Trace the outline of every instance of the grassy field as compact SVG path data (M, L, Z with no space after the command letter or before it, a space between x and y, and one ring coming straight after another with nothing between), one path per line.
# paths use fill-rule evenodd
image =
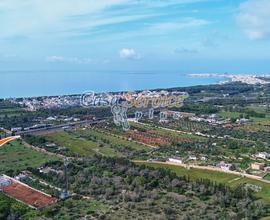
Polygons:
M117 135L109 134L108 132L104 133L101 131L91 129L83 130L81 129L76 131L77 134L81 135L86 138L93 138L100 141L104 144L105 143L109 143L112 145L118 145L118 146L130 148L136 150L143 150L147 149L145 146L125 139L125 137L115 136Z
M255 194L258 198L262 199L266 203L270 204L270 184L265 183L255 180L246 178L242 178L236 175L219 172L204 170L198 169L194 169L188 170L182 167L175 165L151 163L144 162L146 163L137 163L140 164L144 164L151 167L158 168L166 168L171 170L180 176L187 176L192 180L204 179L208 179L214 182L218 183L222 183L234 188L240 185L241 184L247 183L261 187L261 191Z
M41 153L28 148L22 144L21 144L19 140L15 140L13 141L8 143L0 148L0 171L1 173L5 172L9 170L20 171L24 170L28 167L32 167L35 168L40 166L46 162L49 161L56 160L57 158L50 157Z
M106 146L102 147L98 144L100 143L81 138L73 134L65 132L56 132L58 133L49 134L44 136L49 142L53 142L59 146L68 148L70 151L81 156L93 156L96 154L100 154L106 156L121 156L118 152L111 148Z
M242 114L238 112L227 112L224 111L220 112L217 114L224 118L236 118L234 119L238 118L240 118L238 117Z
M44 136L49 142L53 142L59 146L68 148L72 152L79 155L84 156L92 156L95 154L99 154L104 156L115 157L119 157L126 156L126 153L130 152L143 151L150 151L151 148L128 140L124 138L116 136L96 130L90 129L82 130L84 129L77 129L76 131L62 132L58 132L53 134L49 134Z

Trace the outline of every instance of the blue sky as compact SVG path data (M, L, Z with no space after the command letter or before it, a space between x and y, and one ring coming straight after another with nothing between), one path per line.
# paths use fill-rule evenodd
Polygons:
M270 73L270 0L264 0L45 0L0 0L0 70L65 70L118 71L174 71L191 73L200 72L261 73Z

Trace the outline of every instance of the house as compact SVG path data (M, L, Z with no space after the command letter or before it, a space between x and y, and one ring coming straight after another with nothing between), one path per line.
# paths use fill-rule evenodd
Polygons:
M46 119L46 120L51 121L53 121L57 119L56 117L51 116L47 118Z
M201 155L200 160L205 161L207 161L207 157L206 156L202 156Z
M256 170L263 170L265 166L265 164L264 163L260 163L256 162L251 164L251 169Z
M52 148L56 147L56 144L52 143L49 143L45 145L47 146L45 147Z
M265 173L266 172L270 172L270 167L268 166L264 168Z
M11 132L17 132L22 131L22 127L18 127L14 128L11 128Z
M16 180L21 181L27 178L28 177L24 174L20 174L15 177Z
M58 174L60 174L64 172L61 170L57 170L50 167L41 167L40 169L39 167L39 172L45 174L47 174L51 172Z
M270 154L265 152L260 152L255 155L257 158L265 159L269 159L270 158Z
M228 171L232 170L233 166L232 164L228 164L223 161L222 161L218 164L218 168L219 166L222 170L227 171Z
M236 122L240 124L245 124L250 120L243 118L239 119L238 118Z
M169 162L173 163L182 164L183 163L181 159L179 158L169 158L168 161Z
M189 160L197 160L197 157L195 156L189 156Z

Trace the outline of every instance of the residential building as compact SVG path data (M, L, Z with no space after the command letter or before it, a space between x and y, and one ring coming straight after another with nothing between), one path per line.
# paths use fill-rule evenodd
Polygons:
M265 159L269 159L270 158L270 154L266 152L260 152L255 155L257 158Z
M264 163L260 163L256 162L251 164L251 169L256 170L263 170L265 166L265 164Z
M182 164L183 163L181 159L179 158L169 158L168 161L172 163Z

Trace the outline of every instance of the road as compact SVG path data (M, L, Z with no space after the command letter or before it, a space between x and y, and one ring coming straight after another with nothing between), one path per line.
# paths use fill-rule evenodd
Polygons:
M91 125L101 123L105 121L105 119L98 119L96 120L87 120L75 122L68 123L64 124L56 125L50 127L40 128L23 131L15 132L14 135L19 135L34 134L39 135L37 134L51 133L59 131L62 131L66 129L76 128L85 125Z

